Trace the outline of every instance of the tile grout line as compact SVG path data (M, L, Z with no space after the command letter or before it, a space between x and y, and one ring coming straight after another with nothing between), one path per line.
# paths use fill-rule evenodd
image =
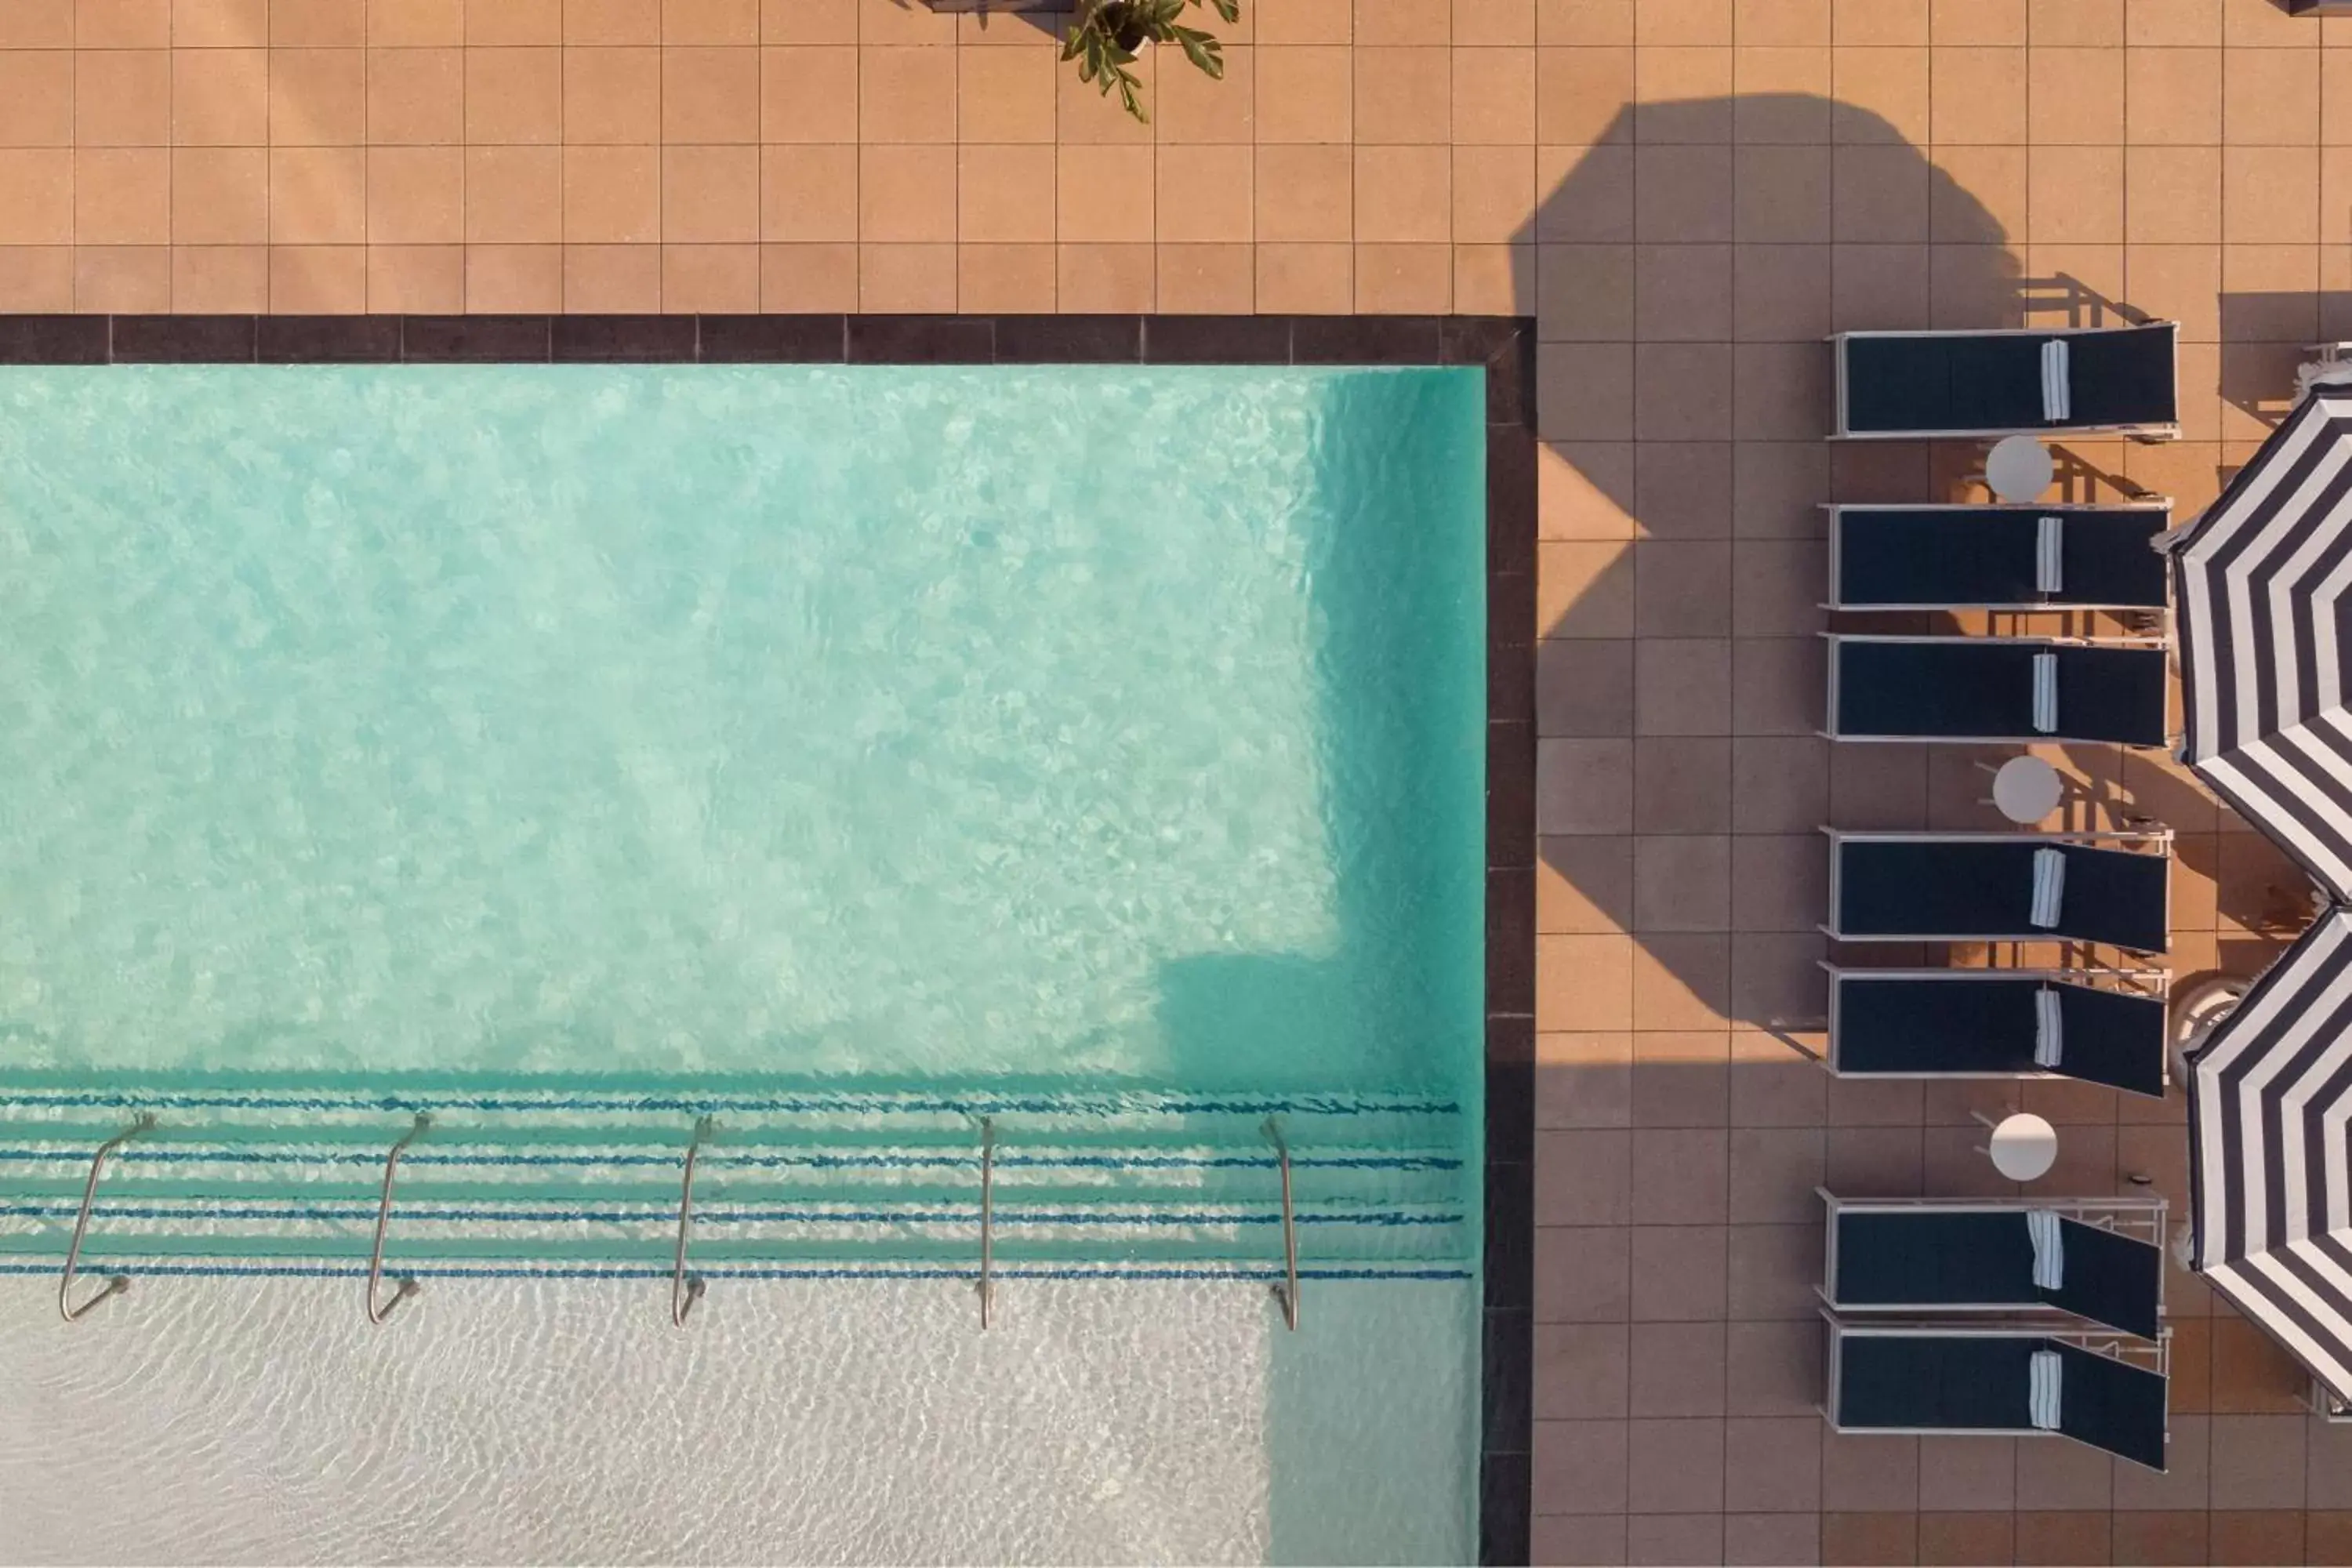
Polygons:
M1638 981L1638 912L1633 906L1640 883L1639 808L1642 796L1641 748L1638 716L1639 675L1643 659L1642 627L1639 620L1642 525L1642 497L1638 480L1641 435L1638 422L1640 348L1639 331L1640 268L1633 266L1629 281L1628 364L1628 443L1633 457L1633 531L1626 542L1627 584L1634 605L1630 638L1635 707L1627 748L1631 798L1625 830L1631 880L1622 958L1627 1026L1625 1048L1629 1085L1634 1054L1633 1035L1640 1021L1635 994ZM1642 237L1639 215L1641 147L1639 97L1641 46L1637 21L1634 38L1628 48L1636 97L1629 108L1629 254L1637 258ZM1625 1142L1628 1247L1631 1244L1633 1138L1629 1128Z
M268 34L271 20L269 0L262 0L262 36L257 46L262 56L263 123L260 136L261 178L263 199L263 222L258 238L262 262L261 294L257 310L265 313L274 310L278 294L275 287L278 267L278 248L275 243L275 209L277 195L269 145L267 109L269 75Z
M658 7L656 16L655 63L655 144L652 151L656 200L654 249L654 303L656 313L660 311L663 300L663 253L667 239L667 178L668 142L667 122L667 81L669 50L665 7Z
M850 269L848 296L852 310L864 307L864 264L866 246L863 219L864 166L863 113L866 99L863 68L866 43L864 35L865 7L860 4L853 18L853 58L850 74L850 175L849 251ZM845 363L849 334L845 313L843 330Z
M567 310L568 198L569 137L568 132L568 50L564 44L565 9L570 0L557 0L557 34L555 47L557 68L557 163L555 273L555 312L562 314Z
M372 28L371 6L375 0L359 0L359 58L362 68L360 96L362 135L359 152L362 181L360 219L362 250L362 301L372 310L378 307L374 295L374 258L377 246L368 194L373 145L373 128L367 89L370 63L369 51ZM401 329L404 358L405 351L405 322Z
M81 309L80 225L79 200L80 151L78 117L80 41L79 34L79 5L68 17L68 44L66 61L67 78L67 125L69 142L66 156L67 174L66 257L68 270L66 297L69 310Z
M962 134L961 120L962 91L961 68L964 54L961 18L953 18L946 47L950 50L949 89L953 102L950 121L949 163L953 239L948 245L949 294L959 309L962 309L962 238L961 201L962 176ZM990 325L992 360L992 320Z
M470 313L475 308L472 285L472 257L469 184L472 142L465 126L468 95L465 17L461 10L457 54L457 71L458 144L457 168L458 184L457 224L458 304L460 313Z
M166 244L166 300L170 308L176 310L181 307L181 245L175 214L179 153L175 135L177 19L175 15L166 18L163 55L163 163L166 178L163 218Z
M765 4L754 5L752 50L753 74L753 193L751 250L752 268L751 300L755 312L761 308L764 268L766 163L767 153L765 117L766 92L765 53ZM697 311L695 332L695 361L700 363L702 356L702 312Z
M362 67L361 110L362 121L362 141L357 153L359 169L358 211L361 304L363 311L374 310L376 303L373 297L373 244L369 227L367 194L369 160L365 98L365 49L370 19L369 11L371 0L356 0ZM275 146L274 127L265 123L265 135ZM400 328L400 353L404 358L405 327ZM274 52L270 60L272 77L276 62Z
M1724 1006L1724 1112L1723 1250L1720 1261L1725 1286L1721 1306L1719 1378L1715 1392L1724 1425L1724 1470L1717 1500L1719 1510L1728 1512L1730 1394L1729 1390L1730 1249L1736 1194L1732 1153L1734 1129L1730 1036L1737 978L1739 939L1737 930L1741 884L1738 854L1736 739L1725 741L1727 776L1724 827L1727 859L1723 921L1733 932L1727 938ZM1739 10L1734 7L1731 43L1735 77L1732 94L1732 146L1727 155L1732 162L1730 244L1733 290L1732 315L1727 324L1735 366L1730 399L1731 425L1727 456L1736 475L1738 440L1737 359L1739 335L1737 316L1737 283L1739 239L1738 219L1738 66L1740 39ZM1733 562L1727 636L1737 633L1739 574L1736 567L1741 498L1734 479L1726 522L1734 542L1726 547ZM1726 729L1737 731L1739 723L1736 712L1727 714ZM1719 1517L1718 1538L1728 1534ZM1726 669L1727 687L1731 683L1731 670ZM1727 645L1736 650L1736 641Z

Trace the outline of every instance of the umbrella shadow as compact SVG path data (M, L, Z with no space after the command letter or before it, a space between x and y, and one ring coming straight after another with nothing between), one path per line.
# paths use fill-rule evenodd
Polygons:
M1835 330L2094 324L2123 312L2070 277L2027 277L1993 207L1872 110L1817 95L1764 94L1623 105L1604 119L1516 239L1538 247L1538 271L1522 304L1547 345L1539 394L1548 496L1538 627L1541 921L1574 972L1547 978L1575 998L1546 1029L1753 1029L1814 1049L1825 1007L1826 861L1817 827L1918 827L1931 822L1931 765L1927 747L1833 746L1822 738L1825 534L1819 502L1980 497L1981 447L1972 443L1827 443L1832 371L1825 336ZM2115 476L2088 459L2068 466L2069 486L2116 500ZM1888 630L1950 628L1950 617L1890 616Z
M1768 94L1624 105L1604 119L1517 237L1539 260L1521 303L1546 344L1539 420L1548 488L1538 629L1539 924L1569 969L1548 981L1576 998L1544 1024L1548 1030L1752 1029L1813 1049L1827 1002L1820 959L1881 962L1912 955L1837 948L1817 931L1826 913L1826 868L1815 828L1996 828L1980 770L2013 750L1833 744L1822 739L1823 501L1984 500L1980 442L1827 442L1833 330L2116 325L2150 316L2064 272L2030 276L2011 247L1998 190L1982 197L1869 109L1813 95ZM2108 748L2071 748L2077 827L2152 820L2178 827L2185 929L2267 934L2294 928L2299 874L2176 766ZM2116 442L2059 445L2059 496L2073 502L2116 502L2152 493L2125 472ZM1985 614L1851 616L1843 630L1976 633L2027 629ZM2253 296L2223 296L2219 310L2241 336L2301 326L2303 317ZM2224 351L2224 376L2277 384L2274 346L2246 342ZM2311 333L2351 312L2305 296ZM2135 629L2081 616L2062 629L2078 635Z

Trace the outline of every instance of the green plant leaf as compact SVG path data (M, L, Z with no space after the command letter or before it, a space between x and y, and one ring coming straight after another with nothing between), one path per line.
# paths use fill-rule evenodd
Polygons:
M1178 44L1192 65L1213 79L1222 79L1225 71L1220 42L1210 34L1182 26L1181 17L1192 8L1209 5L1226 22L1238 22L1241 0L1078 0L1076 14L1063 44L1062 60L1077 60L1080 81L1094 84L1106 97L1116 89L1126 110L1140 122L1149 123L1138 76L1127 68L1138 59L1134 46L1149 41Z
M1223 79L1224 67L1218 40L1199 30L1180 27L1175 30L1175 39L1181 47L1187 58L1196 68L1213 79Z

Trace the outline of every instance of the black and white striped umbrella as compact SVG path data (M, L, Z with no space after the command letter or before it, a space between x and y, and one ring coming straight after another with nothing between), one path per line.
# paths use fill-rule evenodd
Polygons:
M2189 1068L2196 1268L2210 1284L2294 1355L2340 1398L2352 1402L2352 1178L2347 1178L2347 1120L2352 1120L2352 910L2338 909L2323 917L2255 984L2191 1059Z
M2171 542L2186 714L2185 762L2247 820L2269 835L2338 900L2352 900L2352 714L2347 714L2347 661L2352 658L2352 388L2316 387L2270 437L2212 506Z

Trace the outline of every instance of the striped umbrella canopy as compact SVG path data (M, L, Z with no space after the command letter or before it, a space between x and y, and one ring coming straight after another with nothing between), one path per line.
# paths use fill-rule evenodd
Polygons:
M2194 1055L2189 1065L2191 1159L2197 1268L2210 1283L2294 1355L2338 1397L2352 1402L2352 1178L2347 1175L2352 1117L2352 911L2337 908L2320 920L2255 984Z
M2346 659L2352 657L2352 388L2319 386L2277 427L2211 507L2171 541L2187 727L2183 760L2241 815L2273 838L2336 899L2352 900L2352 715L2347 715Z

